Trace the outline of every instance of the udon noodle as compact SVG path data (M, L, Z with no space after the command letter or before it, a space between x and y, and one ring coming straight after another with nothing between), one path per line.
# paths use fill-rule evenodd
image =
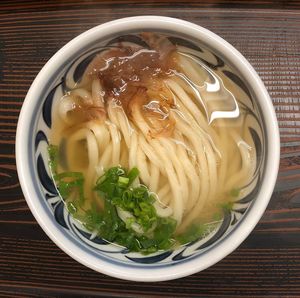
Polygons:
M95 202L99 209L103 208L103 202L93 189L97 179L103 175L108 168L119 166L127 169L138 168L139 174L133 185L144 184L155 197L154 207L159 217L173 217L176 221L176 233L182 233L193 223L211 221L220 204L235 200L251 190L251 182L254 178L257 165L255 144L249 128L260 131L259 123L253 113L246 112L251 103L248 96L242 89L235 85L219 70L209 67L196 50L174 45L164 36L144 32L141 36L148 47L129 42L119 42L103 49L93 58L82 77L55 105L54 111L55 119L52 130L51 143L59 147L60 157L58 172L70 171L81 172L84 176L84 201L82 209L87 211ZM119 210L119 215L123 220L127 214ZM139 234L139 227L135 226L135 231Z

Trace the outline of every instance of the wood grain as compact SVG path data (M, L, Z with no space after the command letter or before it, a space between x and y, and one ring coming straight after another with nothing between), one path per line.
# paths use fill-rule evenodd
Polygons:
M0 297L90 297L94 296L109 297L217 297L300 297L300 74L300 1L176 1L100 1L51 1L1 1L0 6L0 276ZM35 76L51 56L68 41L89 28L107 21L126 16L151 14L171 16L188 20L212 30L234 45L249 60L260 75L272 98L279 122L281 137L281 154L280 171L275 190L268 208L260 222L245 242L232 254L211 268L192 276L175 281L145 284L122 281L96 273L75 262L52 243L38 225L28 209L19 185L15 163L15 134L18 115L26 93Z

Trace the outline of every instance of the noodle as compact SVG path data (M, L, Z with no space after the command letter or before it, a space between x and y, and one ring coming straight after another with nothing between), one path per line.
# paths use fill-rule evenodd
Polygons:
M68 170L84 172L85 180L85 195L91 203L96 197L92 190L95 182L109 167L120 166L130 169L135 167L139 169L140 175L133 185L143 184L147 186L155 199L154 206L158 215L162 217L173 217L177 222L177 233L182 233L190 225L206 217L209 222L220 203L232 200L229 194L233 189L248 189L257 168L257 163L255 143L249 129L253 128L261 138L262 133L257 119L250 113L241 110L240 101L245 107L245 102L250 101L246 94L228 81L220 71L215 72L198 59L203 54L181 47L180 51L163 38L156 41L145 34L144 37L155 50L144 49L131 43L125 43L97 55L88 67L81 84L62 97L56 107L56 117L53 130L52 143L60 145L64 139L68 142L66 151ZM124 222L132 217L127 211L117 208L118 214ZM136 223L132 228L137 233L142 233L142 227ZM88 71L104 65L98 73ZM170 57L162 62L158 57Z

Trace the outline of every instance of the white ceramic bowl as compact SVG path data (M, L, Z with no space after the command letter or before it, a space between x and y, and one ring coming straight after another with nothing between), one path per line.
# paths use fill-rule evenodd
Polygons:
M35 79L25 99L18 122L16 142L16 154L18 175L24 195L33 214L40 225L47 234L60 248L77 261L97 271L114 277L136 281L158 281L174 279L189 275L202 270L216 263L236 249L251 232L263 214L271 197L278 171L280 146L277 122L272 103L264 86L257 74L244 57L228 43L213 33L197 25L177 19L155 16L141 16L116 20L103 24L85 32L74 39L57 52L46 64ZM147 30L162 32L188 40L195 45L199 41L201 46L216 54L227 62L235 70L230 73L231 79L247 91L262 115L264 130L264 138L261 151L263 162L260 179L255 191L241 203L245 205L244 212L240 213L233 211L225 217L222 224L217 231L206 239L202 239L190 245L183 246L175 251L159 253L152 256L147 256L131 253L111 245L100 239L89 240L89 234L79 229L67 213L50 178L47 166L47 141L49 130L51 126L51 112L52 102L62 95L62 89L65 83L62 79L68 76L76 79L94 52L94 47L108 42L117 36L125 35L130 39L130 34ZM238 220L231 220L234 215Z

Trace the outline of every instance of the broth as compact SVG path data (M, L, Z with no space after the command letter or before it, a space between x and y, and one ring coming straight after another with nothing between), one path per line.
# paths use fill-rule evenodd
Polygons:
M249 96L238 86L228 79L221 70L206 63L196 50L171 43L167 36L144 32L140 36L148 46L144 47L137 44L122 42L114 44L97 54L87 67L81 80L54 105L54 119L50 141L57 150L56 165L52 170L57 187L69 210L88 230L110 241L127 247L131 250L147 253L162 249L169 249L179 244L195 240L211 230L222 218L222 210L229 208L232 204L250 191L257 167L256 149L250 128L261 134L259 123L251 109ZM111 229L115 222L118 228ZM131 175L135 178L132 182Z

